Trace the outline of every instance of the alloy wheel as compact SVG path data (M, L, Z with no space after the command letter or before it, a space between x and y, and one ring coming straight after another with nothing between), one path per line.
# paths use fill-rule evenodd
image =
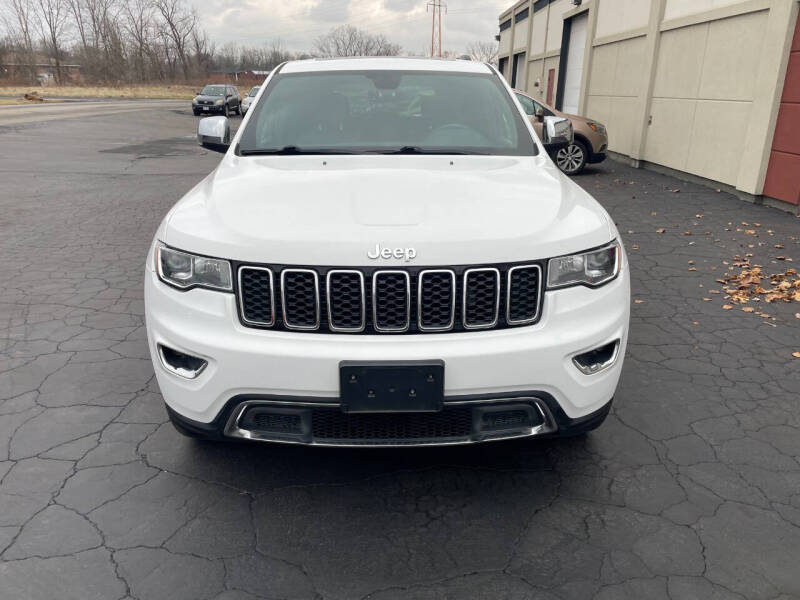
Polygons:
M556 162L558 167L566 174L573 174L579 171L583 166L585 162L585 154L582 147L573 143L566 148L559 150L556 155Z

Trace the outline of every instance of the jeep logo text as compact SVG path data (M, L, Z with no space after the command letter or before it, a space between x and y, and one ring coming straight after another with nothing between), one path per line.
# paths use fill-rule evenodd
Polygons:
M399 247L395 248L381 247L381 244L376 244L375 248L367 252L367 257L373 260L382 259L389 259L393 258L407 262L413 260L416 256L416 250L410 247L404 248Z

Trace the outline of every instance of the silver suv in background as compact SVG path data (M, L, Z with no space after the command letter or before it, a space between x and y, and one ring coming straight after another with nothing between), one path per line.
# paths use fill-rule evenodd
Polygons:
M241 107L242 109L242 115L246 114L252 103L254 102L259 90L261 86L253 86L249 91L245 97L243 98Z

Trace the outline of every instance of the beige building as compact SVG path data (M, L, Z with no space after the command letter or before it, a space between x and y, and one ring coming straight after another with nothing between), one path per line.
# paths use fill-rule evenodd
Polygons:
M800 25L797 0L521 0L500 15L500 69L513 86L566 112L588 116L608 125L609 149L638 165L657 165L727 186L746 197L797 212L800 201Z

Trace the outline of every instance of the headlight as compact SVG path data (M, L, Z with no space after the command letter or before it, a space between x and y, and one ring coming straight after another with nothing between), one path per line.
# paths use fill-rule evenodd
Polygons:
M220 105L224 104L222 99L217 99L219 100L216 100L215 104Z
M606 130L605 126L599 123L593 122L587 122L587 126L591 128L594 131L602 134L606 132Z
M193 255L167 247L160 243L156 247L155 259L157 272L160 279L170 285L184 289L195 287L201 287L224 291L232 291L231 267L229 261Z
M593 287L599 286L615 278L620 271L621 255L621 246L615 241L603 248L579 254L550 259L548 265L548 289L559 288L576 285L587 285Z

